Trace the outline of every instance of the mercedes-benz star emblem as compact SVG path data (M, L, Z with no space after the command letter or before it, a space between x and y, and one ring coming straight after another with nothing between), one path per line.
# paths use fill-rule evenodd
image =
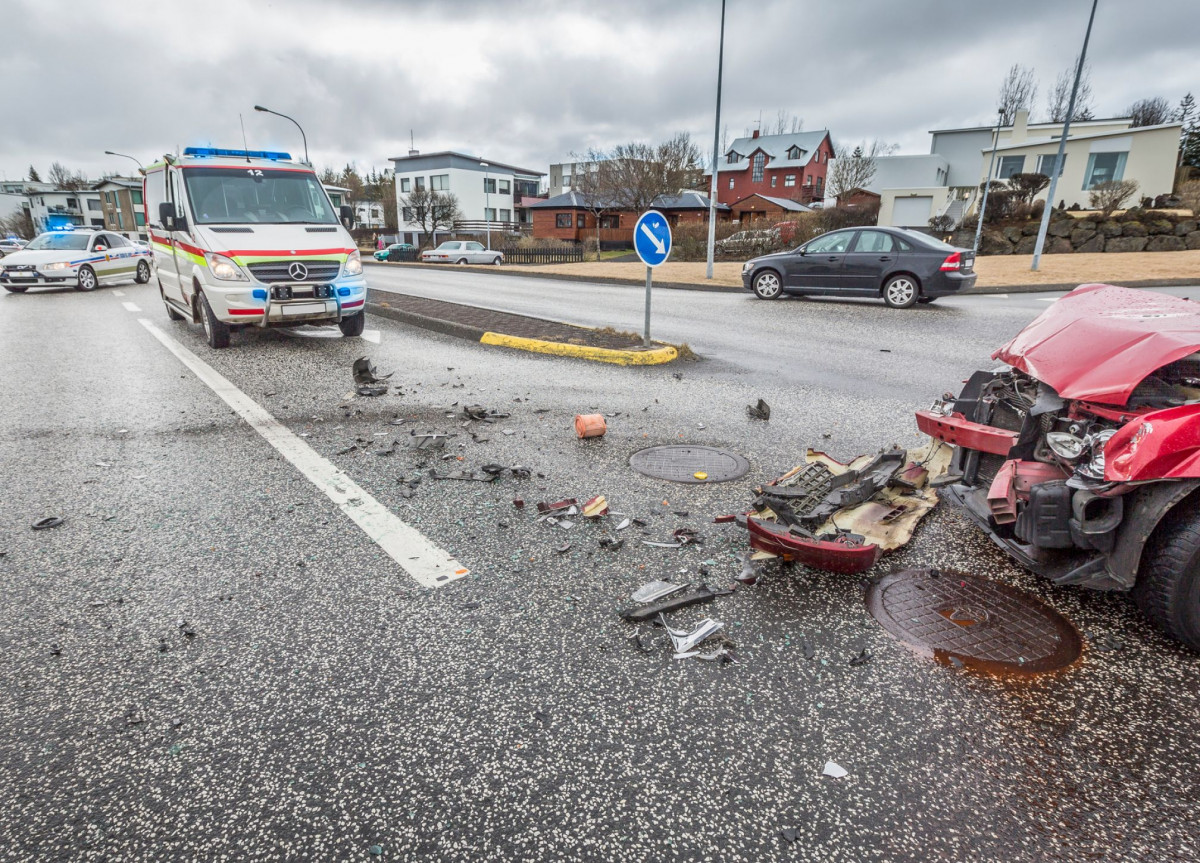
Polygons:
M306 266L299 262L294 262L289 266L288 271L291 278L297 281L302 281L306 279L308 275L308 271Z

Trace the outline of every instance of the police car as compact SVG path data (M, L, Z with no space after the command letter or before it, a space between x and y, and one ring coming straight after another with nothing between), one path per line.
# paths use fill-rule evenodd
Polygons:
M151 276L152 254L146 246L132 242L119 234L83 229L44 232L23 248L0 259L0 284L9 292L22 293L31 287L71 287L81 291L91 291L99 285L123 281L149 282Z

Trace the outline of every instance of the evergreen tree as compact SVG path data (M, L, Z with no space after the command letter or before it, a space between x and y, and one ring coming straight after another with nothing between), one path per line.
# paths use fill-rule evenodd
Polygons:
M1183 124L1180 148L1180 164L1200 169L1200 113L1197 113L1194 96L1189 92L1183 98L1176 113L1176 120Z
M28 171L28 180L31 182L41 182L39 173L37 171L34 166L30 165ZM1190 93L1189 96L1190 99Z

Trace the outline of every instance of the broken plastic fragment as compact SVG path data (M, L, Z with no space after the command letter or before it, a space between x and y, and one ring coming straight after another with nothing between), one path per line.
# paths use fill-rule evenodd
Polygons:
M684 590L688 585L678 585L665 581L658 580L649 582L630 594L633 601L641 603L648 603Z
M33 530L38 531L49 529L59 526L64 523L64 519L56 516L50 516L38 520L31 526Z
M770 407L763 399L759 398L756 404L747 406L747 413L750 418L766 421L770 419L771 411Z
M839 765L832 761L827 761L822 772L822 775L834 778L842 778L848 775L847 771Z
M597 495L584 503L582 507L582 514L588 518L598 518L606 514L609 508L606 498L602 495Z
M685 590L664 597L659 600L636 606L619 613L622 618L634 622L642 622L653 619L656 615L695 604L711 602L717 595L705 585L694 586L688 585Z
M659 619L671 639L677 654L687 653L714 635L724 627L723 623L710 618L704 618L695 625L692 630L675 630L669 627L660 612Z
M870 653L864 648L854 657L849 661L849 665L853 667L860 667L867 664L872 658L872 654Z

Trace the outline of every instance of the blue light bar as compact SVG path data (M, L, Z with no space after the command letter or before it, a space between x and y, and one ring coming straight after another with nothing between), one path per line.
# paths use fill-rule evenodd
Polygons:
M270 160L291 160L290 153L274 151L255 151L205 147L189 147L184 150L184 156L219 157L256 158Z

